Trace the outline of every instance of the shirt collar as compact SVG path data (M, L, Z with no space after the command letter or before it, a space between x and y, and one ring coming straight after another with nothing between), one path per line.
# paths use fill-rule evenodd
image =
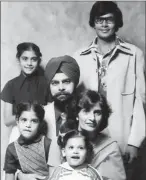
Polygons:
M18 142L21 146L26 145L27 145L39 142L42 138L42 135L38 135L40 136L34 138L30 140L26 140L21 134L18 139Z
M55 111L55 115L56 121L61 117L61 113L62 113L59 108L55 105L55 102L54 105L55 109L54 107Z
M133 56L133 52L132 51L125 41L124 41L117 36L116 35L116 40L115 45L116 43L116 49L118 49L124 52L125 53L132 54ZM86 55L92 53L93 51L97 53L98 45L98 37L96 37L88 47L88 48L82 50L80 54L81 55Z
M71 167L68 163L69 162L65 162L60 165L60 166L70 171L76 170L75 169ZM87 164L83 164L83 166L82 164L78 170L80 170L81 168L81 171L84 167L85 168L89 165Z
M38 72L36 70L32 75L28 76L26 76L21 70L21 73L18 79L17 85L18 85L20 89L21 89L25 81L30 81L35 78L36 79L38 79L34 77L38 76Z

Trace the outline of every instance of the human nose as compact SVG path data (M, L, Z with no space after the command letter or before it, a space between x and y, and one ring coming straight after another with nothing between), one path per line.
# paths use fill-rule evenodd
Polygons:
M28 65L32 65L32 60L30 59L28 59L27 62Z
M26 127L29 128L31 127L31 122L29 121L26 122Z
M94 113L91 111L91 113L90 111L88 115L89 119L89 120L94 121L95 117Z
M63 83L60 83L59 86L59 91L64 91L64 87Z
M105 19L103 19L102 26L108 26L107 20Z
M77 148L74 148L73 152L74 154L78 154L79 153Z

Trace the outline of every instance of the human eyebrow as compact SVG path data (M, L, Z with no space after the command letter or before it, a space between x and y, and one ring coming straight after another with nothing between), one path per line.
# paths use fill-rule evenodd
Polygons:
M52 80L51 83L52 85L56 85L59 84L59 81L55 80Z
M72 81L68 78L63 80L62 79L62 83L70 83Z
M23 117L19 118L19 120L23 122L27 121L27 119Z

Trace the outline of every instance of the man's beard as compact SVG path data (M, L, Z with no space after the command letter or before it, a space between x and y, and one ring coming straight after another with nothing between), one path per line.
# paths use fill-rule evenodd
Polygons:
M69 101L67 100L70 100L73 95L67 92L58 92L60 93L56 93L53 97L53 100L57 103L65 103Z

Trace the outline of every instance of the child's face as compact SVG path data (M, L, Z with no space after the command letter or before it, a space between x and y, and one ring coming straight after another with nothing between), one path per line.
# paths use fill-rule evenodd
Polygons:
M35 70L36 72L36 70L38 66L38 61L39 61L35 53L33 52L35 51L24 51L20 57L19 59L19 63L22 71L26 74L29 75L33 73Z
M32 138L37 134L40 123L38 117L37 117L35 112L31 110L29 111L23 111L17 122L18 127L21 135L27 139L31 139Z
M63 154L66 158L66 159L70 166L75 167L77 167L81 165L85 162L87 153L87 149L86 149L84 137L73 137L68 140L64 150L63 149Z

